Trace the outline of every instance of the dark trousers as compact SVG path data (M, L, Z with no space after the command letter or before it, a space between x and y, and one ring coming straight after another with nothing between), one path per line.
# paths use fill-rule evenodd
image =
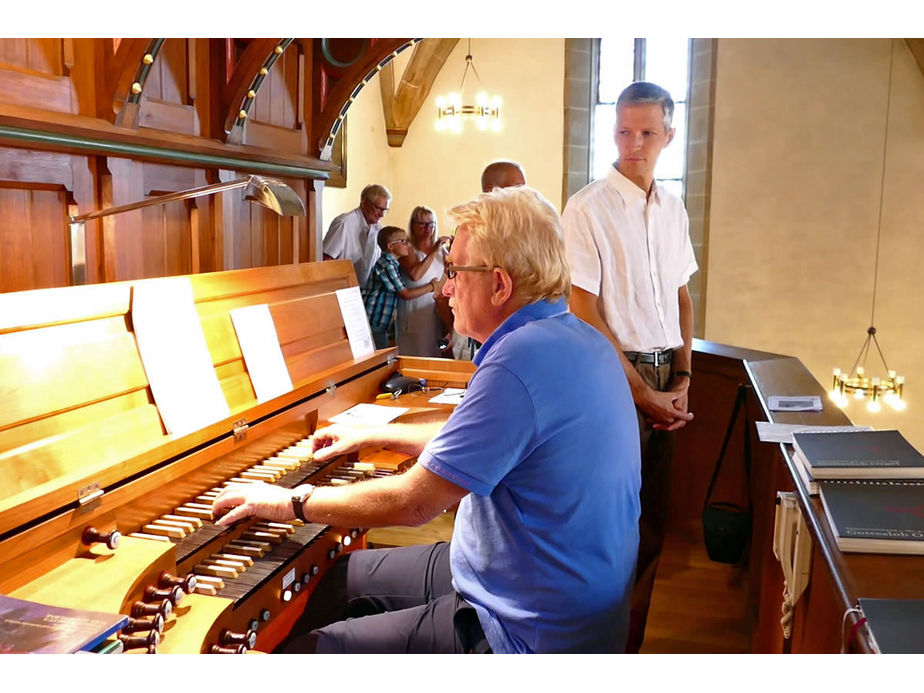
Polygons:
M449 544L441 542L433 545L356 551L345 555L328 571L309 600L304 613L289 637L276 651L287 653L445 653L483 652L488 649L476 612L452 587L449 563Z
M674 446L674 433L656 430L646 423L644 415L638 410L641 450L640 532L635 585L632 596L629 632L626 649L627 653L639 653L644 637L646 624L657 567L664 542L669 506L669 491L670 469ZM634 366L647 384L659 391L667 389L670 378L670 364L655 366L639 363Z
M374 326L370 327L374 343L376 349L383 349L389 346L389 326L384 326L380 327Z

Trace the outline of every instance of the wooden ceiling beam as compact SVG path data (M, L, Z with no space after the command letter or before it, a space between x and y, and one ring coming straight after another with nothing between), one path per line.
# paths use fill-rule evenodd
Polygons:
M924 38L905 38L904 40L911 52L915 60L920 71L924 76Z
M458 38L442 38L440 39L424 39L415 45L409 62L396 89L393 63L389 63L380 71L380 85L388 145L395 147L401 147L411 124L426 101L435 78L458 41Z

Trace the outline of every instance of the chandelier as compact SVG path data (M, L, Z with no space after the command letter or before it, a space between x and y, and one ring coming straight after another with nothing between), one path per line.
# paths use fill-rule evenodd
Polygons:
M438 131L448 131L454 133L462 132L464 121L473 121L479 130L487 130L498 131L503 127L500 115L501 100L499 96L489 97L487 93L482 90L476 95L474 104L464 102L465 80L470 69L481 84L480 78L474 66L473 57L471 49L471 39L468 39L468 51L465 57L465 64L460 87L458 92L452 92L446 96L441 96L436 99L438 114L435 126Z
M885 173L886 154L888 138L890 102L895 41L893 38L890 58L889 75L889 83L886 106L886 116L880 194L871 318L866 338L850 371L844 373L838 368L833 369L833 386L828 396L838 407L845 408L849 401L848 395L852 395L855 400L867 400L866 409L873 413L881 411L883 401L896 410L904 410L906 405L902 397L904 377L889 369L877 339L874 324L876 293L878 279L880 242ZM873 377L867 374L866 366L871 344L875 346L886 375Z
M840 407L845 409L849 402L848 393L858 400L868 399L866 406L867 410L873 413L880 412L882 407L880 399L896 410L903 410L906 405L902 397L904 378L888 368L876 337L876 327L870 326L867 331L867 337L850 372L844 373L838 368L833 369L833 385L829 397ZM875 345L887 377L871 377L867 375L865 365L871 343ZM863 365L859 365L862 358Z

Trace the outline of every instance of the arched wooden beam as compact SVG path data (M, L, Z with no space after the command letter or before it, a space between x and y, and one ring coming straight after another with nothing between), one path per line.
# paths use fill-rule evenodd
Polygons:
M916 62L920 71L924 76L924 38L905 38L904 40Z
M275 52L281 47L283 51L293 39L269 38L253 39L244 51L221 91L221 99L220 112L222 116L221 120L226 137L230 141L234 139L240 140L235 134L239 135L242 128L244 119L240 117L242 111L246 114L266 73L261 71L270 69L272 64L281 52Z
M163 40L148 38L127 38L121 40L116 50L106 62L105 84L107 85L106 93L111 95L111 111L107 109L106 114L98 114L111 122L130 127L132 118L127 117L126 106L131 103L132 91L132 85L136 82L139 72L144 65L144 57L154 42Z
M425 102L437 75L458 41L457 37L456 38L424 39L414 46L413 53L396 89L393 63L388 63L380 72L380 83L387 140L391 147L401 147L411 124Z
M313 149L309 154L328 161L336 133L351 102L381 67L417 40L405 38L384 38L380 39L315 39L313 44L310 117L311 127L311 145Z

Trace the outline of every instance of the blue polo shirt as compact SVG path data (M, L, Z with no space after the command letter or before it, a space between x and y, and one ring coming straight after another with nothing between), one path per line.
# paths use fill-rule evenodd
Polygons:
M451 547L451 568L455 589L474 606L493 652L623 652L626 635L638 542L640 458L636 411L618 355L604 336L568 312L564 299L553 303L543 301L523 307L498 327L475 357L476 368L464 399L418 458L426 469L470 491L458 507Z

